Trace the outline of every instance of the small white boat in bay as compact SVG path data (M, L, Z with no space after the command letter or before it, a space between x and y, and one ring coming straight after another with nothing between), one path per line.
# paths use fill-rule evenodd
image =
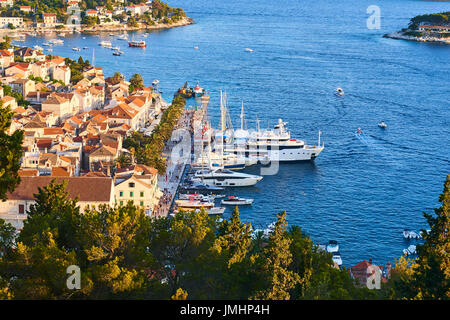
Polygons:
M254 52L254 50L250 48L245 48L245 51L250 52Z
M327 252L334 253L334 252L338 252L339 250L339 245L337 241L335 240L329 240L328 244L326 248Z
M342 259L340 253L337 251L338 252L334 252L332 257L332 261L338 265L339 266L343 265L342 264Z
M344 92L342 88L339 87L337 88L335 94L336 92L336 95L340 96L344 95Z
M382 121L378 124L378 128L379 127L383 129L386 129L387 128L387 124L383 121Z
M414 255L417 254L416 245L410 245L409 247L403 250L403 254L406 256Z
M249 199L232 196L230 196L225 199L221 200L221 205L250 205L252 204L254 200L253 199Z
M72 48L73 51L81 51L81 49L77 47Z

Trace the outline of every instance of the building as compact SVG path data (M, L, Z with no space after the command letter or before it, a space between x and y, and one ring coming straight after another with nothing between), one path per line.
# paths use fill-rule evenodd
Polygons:
M0 6L3 7L12 7L13 5L13 0L0 0Z
M35 82L27 78L23 79L18 79L10 83L10 85L12 89L12 91L20 93L22 97L26 97L30 92L35 91Z
M31 12L31 6L19 6L20 11L27 12Z
M43 13L42 15L45 28L46 27L52 27L56 26L57 22L57 17L56 13Z
M157 174L157 170L151 167L143 165L134 165L129 167L118 169L115 176L115 202L119 205L126 205L129 200L135 205L144 209L147 215L151 215L155 206L157 205L162 194L158 187Z
M78 205L82 211L88 206L95 207L101 204L114 206L114 186L113 179L109 177L60 177L56 178L51 176L21 176L21 182L13 193L7 193L7 201L0 203L0 218L10 223L19 230L23 228L23 222L27 217L27 210L29 210L31 205L35 203L34 194L38 193L38 188L42 188L50 183L55 178L57 183L67 182L66 190L70 199L79 198Z
M386 275L384 272L384 265L372 265L372 259L368 259L370 261L364 260L356 265L351 267L349 271L352 278L358 281L359 286L362 287L366 286L370 288L369 283L372 279L372 282L379 278L380 282L386 282L390 275L390 263L388 263L388 271Z
M431 25L420 25L418 29L420 30L418 31L433 32L450 32L450 26Z
M22 27L23 25L23 18L15 17L0 17L0 28L8 28L8 27L10 24L15 27L18 28Z

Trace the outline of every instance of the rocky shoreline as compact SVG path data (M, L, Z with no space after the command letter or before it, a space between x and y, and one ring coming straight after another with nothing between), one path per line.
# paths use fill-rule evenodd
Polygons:
M435 42L439 43L450 44L450 39L446 39L433 37L418 37L406 35L401 31L397 32L395 32L383 35L384 38L388 38L400 40L404 40L420 42Z
M175 23L170 24L166 24L162 23L150 26L142 24L137 27L130 27L126 25L99 25L92 27L81 26L77 28L66 27L64 28L32 28L10 29L0 29L0 35L15 34L25 33L42 32L58 32L63 33L77 31L83 33L91 33L114 32L123 32L144 31L161 30L168 29L190 25L196 23L193 19L188 17L184 17L183 19Z

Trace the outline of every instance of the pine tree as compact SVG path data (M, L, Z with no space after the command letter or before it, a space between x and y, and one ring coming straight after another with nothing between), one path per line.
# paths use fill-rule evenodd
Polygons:
M20 178L17 171L20 169L20 160L22 156L22 152L23 130L17 130L11 135L8 133L10 129L11 121L13 114L9 107L3 108L0 103L0 200L7 200L7 192L13 192L20 182Z
M251 243L251 224L242 224L240 220L238 207L236 206L231 216L230 221L224 219L222 226L222 234L217 237L214 244L215 250L219 253L225 250L228 254L228 269L233 264L242 261L245 257Z
M450 228L450 174L448 174L444 185L443 193L440 196L439 200L442 204L440 208L434 210L435 215L423 213L430 227L430 232L423 231L424 245L417 245L418 257L417 262L418 266L417 270L416 279L418 293L417 298L428 299L450 299L450 236L449 232Z
M258 292L254 295L253 299L272 300L290 300L290 295L289 291L293 289L301 281L300 276L289 268L292 262L292 254L290 250L290 245L292 240L287 237L286 226L287 228L286 215L285 211L277 215L277 221L269 239L269 243L265 250L266 259L265 264L266 271L269 276L269 284L267 289Z

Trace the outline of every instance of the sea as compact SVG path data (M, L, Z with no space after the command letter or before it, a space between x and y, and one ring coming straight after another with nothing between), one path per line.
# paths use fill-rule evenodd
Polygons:
M128 78L137 72L143 76L148 87L157 78L164 99L170 102L175 91L187 81L193 87L197 82L210 93L209 115L214 126L218 126L220 89L226 91L231 120L236 127L240 125L239 116L242 102L245 106L247 127L254 130L258 117L262 129L273 126L281 117L287 124L293 137L316 145L320 129L325 149L314 162L280 164L277 175L267 175L254 187L231 189L227 194L255 199L252 206L240 208L241 220L262 229L275 220L277 212L286 211L288 225L298 225L317 244L325 244L331 239L338 241L344 266L349 267L365 259L378 264L393 263L412 242L404 240L402 233L405 228L415 231L430 228L422 214L440 206L439 199L446 176L450 171L450 45L389 39L382 36L408 26L409 19L420 14L450 11L450 2L410 0L318 0L314 1L300 0L266 1L256 0L167 0L169 6L182 8L195 21L193 25L151 32L146 37L144 32L128 33L129 39L146 40L147 48L129 48L126 42L108 33L93 35L80 34L66 35L63 45L53 46L53 54L76 59L80 56L103 67L106 77L120 71ZM109 40L125 53L121 56L113 56L111 50L98 46L101 40ZM43 37L27 37L25 46L41 45L56 36L51 35ZM360 140L354 135L359 126L363 131L366 139ZM388 124L387 130L380 129L377 125L382 119ZM250 167L245 171L258 174L260 167ZM338 97L334 93L340 86L346 95ZM371 6L377 6L379 15L374 18ZM78 52L72 51L73 47L89 47ZM187 101L188 106L196 106L194 99Z

